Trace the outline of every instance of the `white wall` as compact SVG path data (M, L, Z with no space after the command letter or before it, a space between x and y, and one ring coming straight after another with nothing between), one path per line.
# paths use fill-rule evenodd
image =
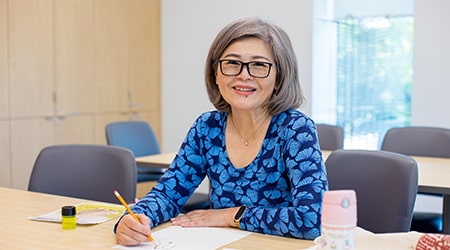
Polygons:
M213 108L208 99L204 85L203 74L204 63L210 44L220 29L234 19L247 16L260 16L271 20L285 29L291 38L299 61L301 84L308 102L300 109L311 116L311 105L312 101L321 102L324 95L316 95L313 101L311 91L312 54L313 0L227 0L162 0L162 120L162 152L176 151L193 121L200 113ZM424 125L450 127L450 115L448 111L450 104L450 28L450 0L414 0L415 31L414 44L414 72L412 96L412 125ZM433 207L437 213L441 210L442 204L432 200L424 209ZM395 10L390 14L402 14ZM203 184L202 192L207 190Z
M301 82L307 101L301 109L304 113L310 114L311 90L312 29L312 0L295 1L291 0L189 0L163 0L161 13L162 21L162 141L162 152L177 151L187 131L197 116L202 112L213 109L208 99L203 79L204 71L204 64L209 47L217 33L227 24L236 19L249 16L258 16L271 21L280 26L289 34L298 58Z
M450 128L450 56L450 1L446 0L415 0L415 26L414 49L414 73L412 95L412 124L417 125L441 126Z
M290 35L298 57L301 76L301 84L308 102L300 109L311 116L311 102L321 100L312 100L311 88L312 42L312 26L313 0L296 1L292 0L227 0L162 0L162 150L165 152L177 150L187 130L194 120L200 113L213 108L208 99L204 85L203 76L204 61L211 42L219 30L225 25L234 19L246 16L260 16L271 20L285 29ZM450 0L414 0L415 27L414 50L414 72L412 98L412 125L424 125L450 127L450 116L447 110L450 106L450 20Z

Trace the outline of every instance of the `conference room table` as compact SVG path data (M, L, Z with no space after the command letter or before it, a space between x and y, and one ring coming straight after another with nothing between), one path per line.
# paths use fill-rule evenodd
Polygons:
M74 205L85 202L97 202L82 199L53 195L33 192L22 190L0 187L0 197L2 205L0 209L0 249L110 249L117 245L113 232L113 227L117 219L113 219L99 224L91 225L77 225L76 229L72 230L62 230L60 223L36 221L28 219L29 217L41 215L57 210L63 206L68 205ZM302 249L307 248L313 245L313 241L274 236L255 233L251 233L250 235L219 248L220 249ZM153 229L154 232L171 225L168 222Z
M450 158L427 157L411 156L418 163L418 191L420 192L441 195L443 196L443 234L450 234ZM136 161L140 166L167 168L170 165L174 158L176 153L170 152L171 153L166 153L148 156L137 157ZM332 152L333 151L323 150L322 154L325 161Z

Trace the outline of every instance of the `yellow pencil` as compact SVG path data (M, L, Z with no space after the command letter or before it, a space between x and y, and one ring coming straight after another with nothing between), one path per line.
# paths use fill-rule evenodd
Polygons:
M123 198L122 197L117 190L114 190L114 193L115 195L126 209L130 215L132 215L135 220L141 223L141 222L138 218L130 208ZM154 240L151 235L149 235L147 236L150 241L155 244Z

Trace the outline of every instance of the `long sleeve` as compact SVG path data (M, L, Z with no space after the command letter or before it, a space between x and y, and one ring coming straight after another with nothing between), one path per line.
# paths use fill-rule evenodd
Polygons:
M189 130L174 161L156 186L139 202L131 208L137 213L143 213L149 216L153 227L177 215L186 201L207 175L210 181L210 201L212 209L217 209L244 205L248 207L241 220L241 229L268 234L307 239L313 239L320 235L320 223L322 195L328 188L325 168L319 146L314 121L297 110L289 110L273 116L259 153L247 167L235 168L228 158L225 141L225 133L227 113L216 111L206 112L197 119Z

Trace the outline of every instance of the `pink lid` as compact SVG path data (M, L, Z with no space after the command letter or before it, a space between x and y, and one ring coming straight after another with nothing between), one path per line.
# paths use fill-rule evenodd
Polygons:
M321 219L323 224L328 225L340 225L345 226L356 225L357 219L357 211L356 194L354 190L333 190L331 191L326 191L323 198L322 205L322 214Z

